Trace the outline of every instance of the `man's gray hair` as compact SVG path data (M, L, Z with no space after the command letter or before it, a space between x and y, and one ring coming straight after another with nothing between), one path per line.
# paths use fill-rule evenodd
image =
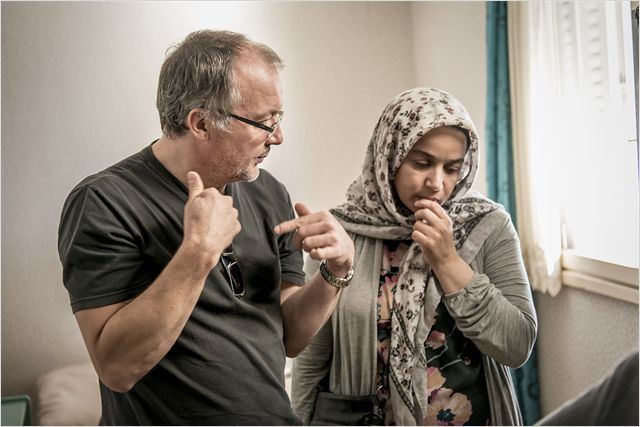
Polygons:
M209 118L219 129L226 130L229 120L228 115L241 100L241 94L238 93L233 73L235 61L243 54L256 54L268 64L279 70L284 66L280 57L268 46L253 41L243 34L227 31L202 30L191 33L179 45L175 46L162 65L159 79L156 102L163 133L169 137L180 136L188 130L186 123L189 112L195 108L203 109Z

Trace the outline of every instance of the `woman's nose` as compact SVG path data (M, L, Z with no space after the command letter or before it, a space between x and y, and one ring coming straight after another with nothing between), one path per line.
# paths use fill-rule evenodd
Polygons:
M440 168L433 168L428 176L425 181L425 186L431 190L435 192L442 190L443 186L444 175L444 171Z

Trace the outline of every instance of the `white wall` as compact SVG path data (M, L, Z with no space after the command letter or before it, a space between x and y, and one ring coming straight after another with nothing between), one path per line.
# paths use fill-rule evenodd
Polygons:
M481 1L465 2L412 2L412 21L414 45L413 52L416 69L416 86L436 87L448 91L457 97L467 109L478 131L479 141L480 167L473 188L486 195L486 177L484 149L486 98L486 43L485 39L486 17L486 3Z
M150 2L71 2L65 3L3 2L2 13L2 396L26 392L36 376L56 366L88 359L63 286L57 251L57 228L62 205L70 189L85 176L102 169L149 144L160 135L155 103L157 76L167 48L195 29L222 28L243 32L274 47L287 63L283 78L286 143L275 149L264 165L287 185L294 201L307 201L312 209L328 208L342 200L346 187L356 175L369 137L381 110L391 97L415 84L410 9L409 3L361 2L304 3L284 2L196 2L192 3Z

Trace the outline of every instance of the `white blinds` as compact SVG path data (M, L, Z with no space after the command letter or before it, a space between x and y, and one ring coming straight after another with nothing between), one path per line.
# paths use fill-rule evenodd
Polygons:
M547 19L556 22L553 31L556 37L546 41L551 50L557 51L557 57L548 59L556 61L559 71L556 77L560 96L576 107L584 114L600 126L610 119L611 114L620 114L624 116L619 123L628 132L627 139L634 139L635 115L633 89L633 63L631 33L630 8L629 2L609 2L595 1L573 2L564 1L542 4ZM545 67L549 67L549 61L545 61Z

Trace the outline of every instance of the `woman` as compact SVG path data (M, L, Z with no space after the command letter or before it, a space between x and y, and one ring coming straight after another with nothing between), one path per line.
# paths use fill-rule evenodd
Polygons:
M517 236L509 216L501 206L470 190L478 167L478 139L476 129L462 104L451 95L438 89L416 88L396 96L383 111L368 147L360 176L347 188L347 202L331 210L353 237L356 249L355 275L341 296L334 314L303 353L294 360L292 391L293 408L305 424L470 425L510 425L523 424L507 367L518 367L527 360L536 337L537 321ZM317 269L316 262L305 266L308 273Z

